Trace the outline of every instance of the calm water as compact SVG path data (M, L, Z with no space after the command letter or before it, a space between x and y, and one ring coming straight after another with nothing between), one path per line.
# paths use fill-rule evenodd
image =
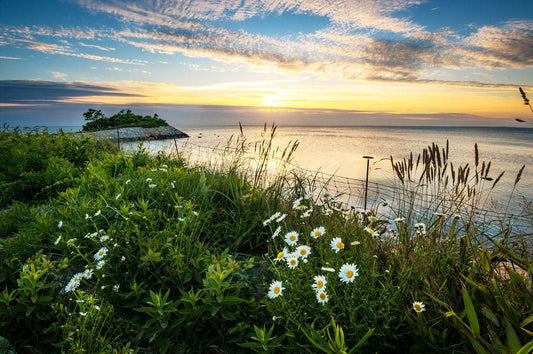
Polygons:
M361 157L367 155L373 156L370 174L370 181L390 184L394 181L390 161L391 156L396 160L406 157L412 152L415 156L431 143L437 143L442 149L449 140L449 159L456 166L467 163L474 166L474 143L478 144L480 161L492 162L489 176L495 178L504 170L504 176L498 185L500 195L511 189L521 165L527 165L514 195L533 198L533 129L523 128L506 128L422 127L418 128L406 127L278 127L274 141L275 145L283 148L293 141L299 141L299 146L294 156L293 162L302 167L357 179L364 179L366 172L366 160ZM229 138L240 134L238 126L232 127L181 127L191 138L177 140L179 147L186 143L212 147L225 145ZM260 140L264 127L246 127L242 129L249 142ZM154 149L160 149L164 142L153 143Z

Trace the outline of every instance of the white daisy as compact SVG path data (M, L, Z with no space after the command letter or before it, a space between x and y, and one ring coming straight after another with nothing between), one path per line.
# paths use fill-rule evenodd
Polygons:
M335 271L335 269L334 268L326 267L322 267L321 270L334 273Z
M317 291L316 294L317 301L322 304L325 304L329 299L327 293L323 291Z
M299 198L293 202L293 206L291 207L295 210L298 210L302 204L301 203L303 199L302 197L300 198Z
M117 194L117 196L115 198L115 200L117 200L121 197L121 193Z
M305 245L301 245L296 248L295 252L298 256L299 257L303 259L306 259L311 252L311 248L309 246Z
M281 226L278 226L274 233L273 232L272 239L273 239L279 235L282 229Z
M94 271L92 270L94 269L88 269L83 272L83 276L85 279L89 279L91 278Z
M310 236L314 238L317 238L324 235L326 232L325 228L322 226L316 228L311 231Z
M86 220L90 218L90 217L86 212L85 217Z
M104 235L100 237L100 241L103 242L108 240L110 238L108 237L110 236Z
M63 224L63 223L64 222L60 221L58 222L58 226L56 227L61 228Z
M108 250L106 247L102 247L94 256L95 260L100 260L107 254Z
M280 217L276 219L276 222L279 223L284 220L287 216L287 214L284 214L280 216Z
M285 241L287 244L291 246L295 245L298 241L299 234L295 231L289 231L285 236Z
M322 193L321 197L323 200L327 200L331 198L331 194L327 191L326 191Z
M105 261L104 260L100 260L97 264L97 267L95 268L100 269L105 265Z
M350 242L352 243L350 244L355 246L360 244L360 242L356 240L357 241Z
M405 218L401 217L394 219L394 222L401 223L405 221Z
M330 244L331 248L337 253L344 248L344 244L341 239L342 238L337 237L333 239L332 240Z
M275 298L282 295L282 291L285 289L282 285L282 282L280 281L273 281L270 285L268 294L269 298Z
M329 209L324 210L324 215L329 216L331 216L333 214L333 210L332 210L328 208Z
M158 185L154 184L149 184L148 187L153 189L154 188Z
M60 234L59 236L54 243L54 245L57 245L60 241L62 237Z
M75 290L79 287L80 283L78 282L73 282L72 280L64 287L65 292L70 292Z
M148 182L152 182L152 178L147 178L146 181Z
M131 181L131 179L128 179L125 183L126 185L130 183Z
M298 266L298 262L299 263L297 254L290 254L287 259L287 263L289 268L292 269L296 268Z
M353 282L356 276L357 277L358 275L358 270L357 265L353 264L345 263L341 268L338 274L342 282Z
M313 211L313 209L311 208L307 210L299 217L301 218L305 218L310 216Z
M425 311L425 305L421 302L415 301L413 304L412 308L416 311L414 312L420 313L424 311Z
M99 216L101 214L101 210L99 210L93 215L95 216Z
M315 291L324 291L326 287L327 281L325 277L326 276L320 275L314 277L314 282L312 286Z
M379 235L380 234L376 232L376 231L369 227L365 227L365 229L364 230L368 232L368 233L374 237L378 237Z
M274 260L277 261L278 261L282 260L286 258L288 254L289 253L287 248L283 248L283 250L279 252Z

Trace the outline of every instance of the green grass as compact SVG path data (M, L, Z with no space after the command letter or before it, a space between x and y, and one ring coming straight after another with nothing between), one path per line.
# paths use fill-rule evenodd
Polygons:
M151 156L141 149L131 154L118 153L87 139L90 153L74 159L77 143L66 135L3 133L0 138L16 171L1 181L5 209L0 216L0 350L23 352L173 352L318 352L337 353L360 352L528 352L533 335L533 303L530 248L509 245L513 230L505 226L490 244L485 234L460 222L463 216L443 215L420 227L411 217L398 222L380 217L380 204L367 213L346 209L332 196L323 195L324 185L309 189L306 176L280 176L266 185L264 176L271 151L268 144L262 144L260 164L244 178L241 161L216 170L203 167L188 167L186 160L163 155ZM40 179L39 193L14 194L7 188L28 170L32 158L45 175L52 165L62 171ZM293 254L301 246L309 246L310 253L293 267L286 258L276 260L280 251ZM327 302L319 302L313 285L320 274L326 279ZM358 274L345 283L338 274L345 263L357 266ZM33 144L44 146L37 156L15 159L29 153ZM290 246L284 239L290 231L298 232L298 241ZM426 310L417 314L412 307L414 302L422 301ZM282 292L273 295L271 284L282 283ZM315 238L311 231L321 226L326 232ZM51 190L56 175L64 183ZM49 156L62 156L63 161L55 161Z

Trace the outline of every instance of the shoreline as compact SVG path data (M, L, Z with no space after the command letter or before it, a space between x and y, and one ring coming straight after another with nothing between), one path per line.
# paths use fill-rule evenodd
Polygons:
M189 135L174 127L170 126L163 126L161 127L150 128L134 127L130 127L108 130L104 130L93 132L80 132L74 134L88 135L96 139L118 139L125 142L133 141L154 140L159 140L177 138L188 138Z

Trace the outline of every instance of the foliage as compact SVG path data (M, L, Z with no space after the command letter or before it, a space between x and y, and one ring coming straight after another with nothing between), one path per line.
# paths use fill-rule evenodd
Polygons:
M136 127L151 128L163 126L168 126L168 123L164 120L160 118L155 113L152 117L148 115L144 116L135 114L129 109L124 109L110 117L106 117L101 110L96 110L91 108L86 112L83 115L88 122L82 127L82 131L88 132L129 127Z
M53 135L47 131L39 132L35 130L21 130L17 128L12 131L4 130L0 132L0 166L4 166L0 172L0 208L16 201L46 200L46 198L56 196L58 192L63 191L75 184L75 180L89 161L103 151L111 151L112 147L102 141L95 141L87 137L80 139L74 139L68 134L59 131Z
M0 349L9 352L280 352L323 352L330 353L375 352L528 352L532 346L531 248L521 246L511 228L502 224L502 230L495 238L472 226L467 227L462 215L428 211L424 224L409 217L392 220L383 203L368 210L348 208L314 181L284 176L272 180L265 177L271 152L268 142L260 145L261 156L255 170L241 173L242 160L230 162L225 168L187 167L187 161L159 154L150 156L141 146L130 154L99 149L88 139L87 153L78 154L79 141L67 142L67 135L34 134L26 137L21 132L3 137L12 159L22 145L43 144L41 170L55 171L42 181L43 191L63 176L61 168L72 175L68 185L36 198L22 199L0 213ZM27 169L28 164L22 156L17 170Z

